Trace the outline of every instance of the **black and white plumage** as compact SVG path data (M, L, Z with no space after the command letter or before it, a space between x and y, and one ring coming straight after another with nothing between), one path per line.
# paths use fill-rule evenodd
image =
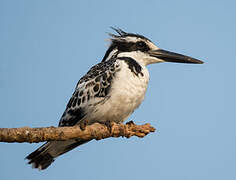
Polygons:
M103 123L110 121L121 123L125 121L142 102L148 85L149 77L149 73L146 67L149 64L161 62L170 62L193 63L203 63L202 61L183 55L163 50L159 48L147 38L141 35L123 32L123 30L113 28L117 33L119 35L110 34L111 38L111 44L101 62L90 69L85 76L80 79L71 98L70 99L58 125L61 126L71 126L78 125L86 120L89 125L96 122ZM86 142L79 139L74 140L62 141L54 141L46 143L26 157L29 161L28 163L33 165L34 168L43 169L47 168L54 160L57 157Z

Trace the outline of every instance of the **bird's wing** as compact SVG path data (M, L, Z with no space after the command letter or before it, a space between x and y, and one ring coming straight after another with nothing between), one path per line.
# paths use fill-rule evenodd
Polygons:
M59 123L59 126L73 126L78 123L86 116L86 114L91 112L91 108L96 105L100 103L105 101L109 95L109 92L111 87L112 81L116 73L116 72L120 70L120 65L119 61L115 59L111 59L111 60L99 63L91 68L87 73L87 74L80 79L76 87L75 91L70 99L64 112Z

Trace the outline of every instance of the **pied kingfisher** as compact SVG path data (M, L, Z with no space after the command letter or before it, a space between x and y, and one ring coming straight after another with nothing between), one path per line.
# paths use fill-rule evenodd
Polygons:
M78 82L74 92L68 103L59 123L59 127L66 126L70 126L79 125L87 120L87 124L91 124L97 122L105 124L107 122L112 121L118 123L124 122L143 101L149 80L149 73L146 66L150 64L162 62L191 63L202 64L203 62L194 58L175 53L158 48L152 41L142 35L124 32L122 29L111 28L118 34L109 34L110 36L111 43L101 62L92 67ZM46 143L30 154L26 157L34 168L45 169L53 162L55 158L87 142L79 139L63 141L52 141Z

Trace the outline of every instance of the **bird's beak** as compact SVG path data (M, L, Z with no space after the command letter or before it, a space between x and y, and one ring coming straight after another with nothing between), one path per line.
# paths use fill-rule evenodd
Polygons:
M149 52L150 56L152 56L162 60L166 62L185 63L202 64L204 63L203 61L187 56L180 54L164 50L160 49L157 50L150 50Z

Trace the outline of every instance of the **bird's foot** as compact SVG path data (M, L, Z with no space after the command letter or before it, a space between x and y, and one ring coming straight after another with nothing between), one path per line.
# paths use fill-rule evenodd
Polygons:
M135 123L131 120L132 121L129 121L125 124L128 125L134 125Z
M79 123L79 126L82 131L84 131L85 130L87 125L88 125L88 120L83 120L83 121Z
M108 129L109 132L112 133L112 127L114 123L115 122L113 122L109 120L104 123L104 124Z

